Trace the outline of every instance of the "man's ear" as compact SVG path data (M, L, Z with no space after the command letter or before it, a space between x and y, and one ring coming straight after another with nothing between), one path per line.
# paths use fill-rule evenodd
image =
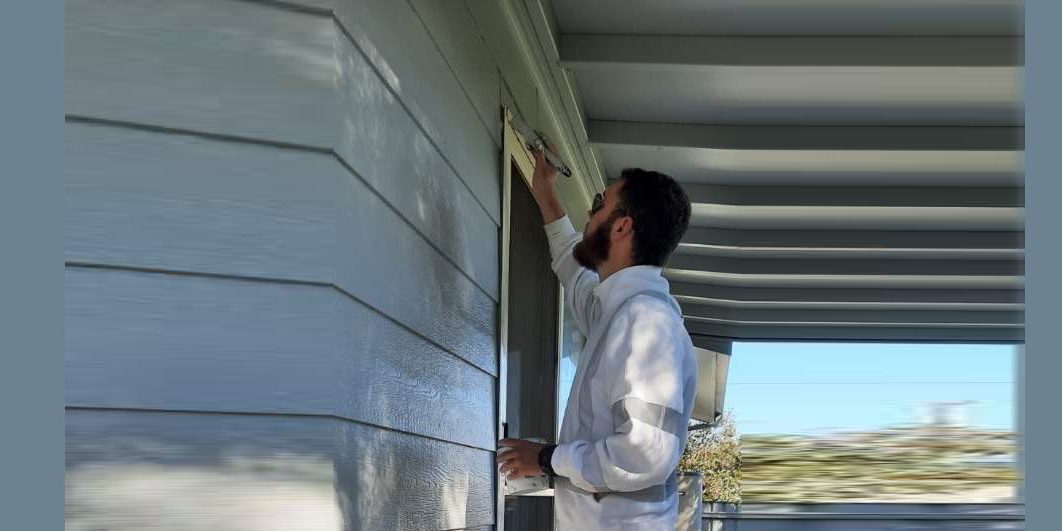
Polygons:
M617 218L613 225L612 230L614 236L619 237L629 234L633 231L633 218L629 216L624 216Z

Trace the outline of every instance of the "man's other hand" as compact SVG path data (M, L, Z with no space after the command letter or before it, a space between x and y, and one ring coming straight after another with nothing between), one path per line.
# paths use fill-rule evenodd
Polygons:
M499 442L499 447L508 447L512 449L497 454L497 462L501 464L500 471L509 480L527 477L544 476L545 472L541 470L538 461L539 453L545 445L519 439L504 439Z

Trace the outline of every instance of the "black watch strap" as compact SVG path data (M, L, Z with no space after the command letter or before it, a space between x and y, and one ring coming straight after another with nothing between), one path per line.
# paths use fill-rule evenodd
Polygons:
M538 455L538 463L542 471L548 475L546 476L554 477L557 475L554 470L551 463L552 458L556 445L545 445L540 451Z

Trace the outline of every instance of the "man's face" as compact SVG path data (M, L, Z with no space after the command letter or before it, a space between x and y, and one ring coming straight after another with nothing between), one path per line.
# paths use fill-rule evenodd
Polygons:
M614 215L619 198L619 190L623 183L617 183L606 188L602 195L602 201L599 209L591 209L586 227L584 229L584 238L573 248L573 255L577 262L584 267L596 271L602 262L608 259L611 246L611 231L613 223L618 217Z

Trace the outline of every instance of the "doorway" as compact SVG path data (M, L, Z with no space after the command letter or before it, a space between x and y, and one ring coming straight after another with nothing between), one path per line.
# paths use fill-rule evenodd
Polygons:
M561 294L559 284L551 268L551 260L542 218L529 186L534 161L506 119L505 165L503 193L501 331L499 397L499 430L502 437L523 438L541 438L551 442L556 441L558 417L557 396L558 354ZM553 498L550 494L504 496L501 486L502 478L498 476L498 522L505 531L537 531L553 529Z

